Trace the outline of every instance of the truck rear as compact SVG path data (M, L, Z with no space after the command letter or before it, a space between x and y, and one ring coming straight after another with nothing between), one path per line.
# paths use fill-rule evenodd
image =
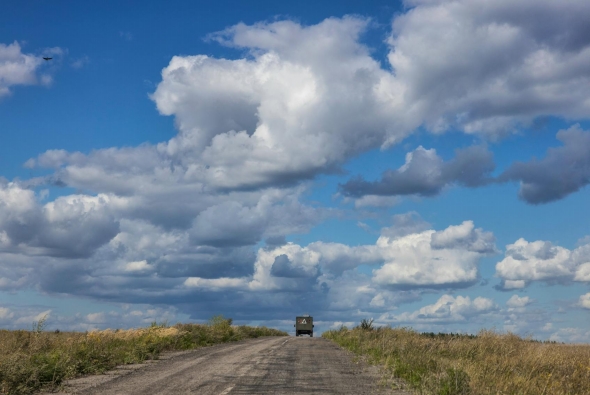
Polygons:
M298 336L302 335L307 334L311 337L313 337L313 327L314 329L313 321L313 317L307 315L302 316L297 316L296 318L295 331L295 335Z

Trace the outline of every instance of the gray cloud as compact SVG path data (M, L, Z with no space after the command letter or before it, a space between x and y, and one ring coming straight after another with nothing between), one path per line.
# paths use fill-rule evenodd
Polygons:
M528 203L533 204L546 203L560 199L582 188L590 183L590 132L582 130L579 125L575 125L566 130L562 130L557 133L557 139L563 143L562 147L549 149L545 158L524 163L520 162L512 165L497 178L501 182L512 181L520 181L519 197Z
M435 134L456 129L469 133L482 133L492 138L497 138L542 115L562 116L571 119L588 117L587 93L590 86L590 76L587 71L590 60L590 32L585 23L590 17L590 5L584 0L576 0L560 3L549 0L496 1L492 4L484 0L460 0L451 2L440 0L406 2L412 9L394 19L389 59L398 79L404 82L408 102L419 106L424 125Z
M301 268L295 267L289 259L285 253L276 257L273 264L271 268L271 275L278 277L297 278L303 278L310 277L310 273L307 272Z
M10 184L0 185L0 234L5 237L0 237L0 250L8 251L30 255L41 255L72 258L89 257L101 246L113 239L119 232L119 222L108 209L108 203L105 197L94 197L79 195L64 196L42 206L39 204L33 191L21 188L18 184Z
M420 233L426 230L430 229L430 224L423 220L417 212L409 212L407 213L394 215L392 220L393 224L392 226L381 229L381 235L393 239L405 236L409 234Z
M192 241L196 244L203 244L221 247L227 246L254 245L265 237L277 238L292 233L305 231L313 224L319 222L325 214L322 210L317 209L301 204L296 197L280 192L267 194L259 200L255 206L249 207L241 203L232 201L209 207L197 216L190 231Z
M457 184L472 187L484 185L492 181L490 175L495 167L492 153L482 146L475 146L456 150L456 157L446 163L436 154L436 150L432 149L427 150L421 146L407 154L405 164L397 170L388 170L384 172L380 180L372 182L366 181L360 176L340 185L341 192L346 196L359 197L369 195L410 195L433 196L439 194L446 185Z

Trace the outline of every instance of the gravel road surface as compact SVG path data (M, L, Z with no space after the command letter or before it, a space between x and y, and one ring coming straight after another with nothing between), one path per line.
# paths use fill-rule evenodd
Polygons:
M355 362L352 355L328 340L321 338L295 337L264 337L165 355L162 360L148 364L124 366L105 375L87 377L69 381L64 388L64 393L114 395L185 394L214 395L241 394L391 394L401 395L408 393L390 390L379 385L379 373L377 367L370 367L360 362Z

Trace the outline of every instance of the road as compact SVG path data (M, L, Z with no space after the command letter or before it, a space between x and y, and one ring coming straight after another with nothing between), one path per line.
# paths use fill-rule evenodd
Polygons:
M94 376L69 381L64 388L64 393L113 395L188 394L210 395L243 394L390 394L402 395L408 393L392 391L379 385L380 377L377 367L370 367L363 363L354 361L353 356L327 339L302 337L267 337L256 339L251 339L167 355L160 362L122 367L106 375Z

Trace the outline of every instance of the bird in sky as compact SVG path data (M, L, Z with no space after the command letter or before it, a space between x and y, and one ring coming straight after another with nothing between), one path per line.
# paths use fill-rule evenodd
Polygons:
M44 60L48 61L52 59L52 57L43 57Z

